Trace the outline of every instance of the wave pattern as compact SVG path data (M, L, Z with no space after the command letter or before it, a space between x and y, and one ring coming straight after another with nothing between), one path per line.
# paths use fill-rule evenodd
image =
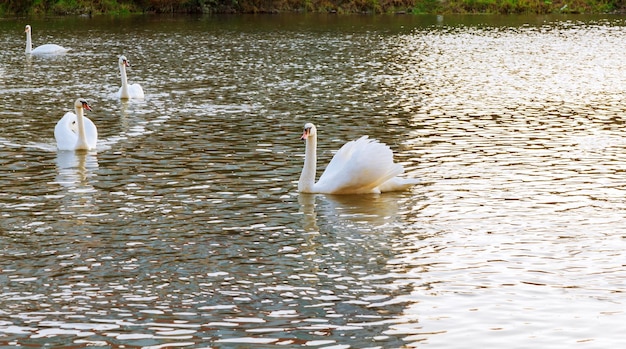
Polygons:
M454 25L406 17L378 17L260 17L58 19L31 23L42 36L74 48L74 52L57 58L25 57L11 20L0 22L0 43L9 48L0 52L0 267L0 346L142 347L265 347L377 348L481 346L616 347L624 344L618 324L623 323L624 258L623 97L625 92L624 27L618 19L595 22L560 21L529 25ZM409 192L369 196L297 195L296 184L304 157L300 131L307 120L319 124L321 163L327 163L340 144L367 134L390 145L410 176L420 177L424 183ZM97 151L81 154L56 152L51 129L79 94L90 100L101 137ZM119 85L116 57L124 53L132 62L128 80L142 84L147 96L143 101L120 102L113 97Z

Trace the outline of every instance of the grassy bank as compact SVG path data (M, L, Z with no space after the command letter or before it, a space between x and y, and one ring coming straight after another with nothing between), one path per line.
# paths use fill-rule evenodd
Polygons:
M603 13L624 12L626 0L89 0L5 0L0 2L0 16L7 17L12 16L124 14L139 13L271 13L294 12L345 13L368 13L451 14L481 13L490 14L540 14L563 13Z

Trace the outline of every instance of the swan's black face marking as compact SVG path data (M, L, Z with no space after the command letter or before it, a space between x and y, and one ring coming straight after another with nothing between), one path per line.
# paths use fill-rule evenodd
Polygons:
M120 55L122 56L119 56L119 62L120 66L129 67L131 66L130 62L124 55Z
M305 129L304 127L303 133L301 137L301 140L306 140L310 134L311 129L310 127L306 127Z
M83 109L87 110L88 111L92 111L92 110L91 106L86 102L88 101L82 100L80 102L82 105Z
M304 126L304 130L303 134L301 138L302 140L306 140L311 136L316 137L316 129L314 124L310 123L306 123Z

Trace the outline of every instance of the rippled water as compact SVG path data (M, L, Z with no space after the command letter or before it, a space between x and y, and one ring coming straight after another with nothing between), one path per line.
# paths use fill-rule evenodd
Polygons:
M622 222L626 211L623 120L626 89L626 25L621 17L502 18L287 16L219 17L150 17L32 20L34 45L51 42L74 48L69 54L52 58L24 57L24 20L0 20L0 288L0 347L24 346L166 348L318 347L322 348L497 347L602 348L623 346L626 231ZM314 121L320 130L320 161L325 164L342 143L367 134L389 144L410 175L424 183L407 192L370 196L300 195L295 190L303 159L302 124ZM77 154L56 151L52 127L80 95L90 101L100 136L98 151ZM119 102L114 95L119 87L117 56L121 53L130 58L129 82L142 84L147 97L142 101Z

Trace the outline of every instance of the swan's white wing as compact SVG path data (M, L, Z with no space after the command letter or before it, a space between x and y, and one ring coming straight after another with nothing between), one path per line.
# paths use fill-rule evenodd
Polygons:
M54 130L54 135L57 142L57 148L60 150L74 150L77 142L78 137L76 127L77 116L71 112L67 112L57 123Z
M72 49L68 48L65 48L59 45L53 44L46 44L39 46L32 50L31 54L35 55L42 54L42 55L49 54L60 54L65 53L70 50Z
M128 94L129 94L128 98L134 98L143 99L144 97L144 92L141 86L140 85L135 83L135 84L128 85ZM117 98L122 98L122 87L120 87L117 93Z
M96 126L95 125L89 118L85 117L83 117L84 123L85 133L89 149L94 149L96 148L98 135Z
M403 167L399 164L393 164L393 154L390 147L364 136L357 140L346 143L335 155L318 181L315 185L315 192L343 194L379 192L377 187L388 180L403 172Z
M71 112L67 112L62 119L58 121L55 127L54 134L57 144L57 148L60 150L75 150L78 141L77 118L76 114ZM89 149L95 149L97 144L97 139L98 135L96 126L89 118L83 117L85 131L87 142Z
M142 87L138 84L137 83L129 85L129 93L132 98L144 98L144 93Z

